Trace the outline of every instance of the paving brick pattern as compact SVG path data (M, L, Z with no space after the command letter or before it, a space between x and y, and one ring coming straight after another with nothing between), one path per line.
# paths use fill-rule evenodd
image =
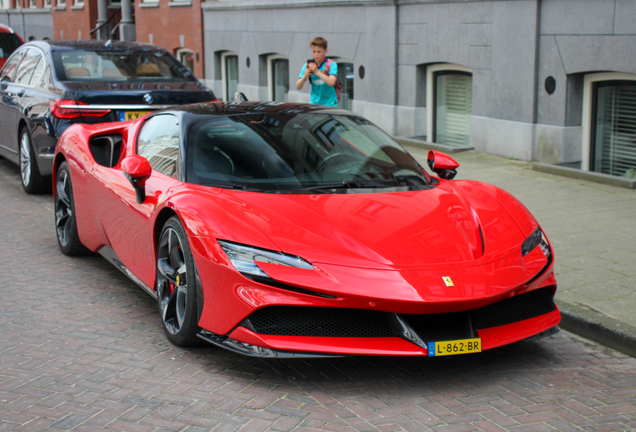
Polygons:
M564 332L547 340L523 343L474 355L434 359L361 357L295 361L253 359L205 345L195 349L180 349L166 342L154 301L101 257L67 258L58 251L53 228L51 196L27 196L20 190L17 168L0 158L0 253L2 281L0 295L0 431L189 431L419 431L617 431L636 430L636 360Z

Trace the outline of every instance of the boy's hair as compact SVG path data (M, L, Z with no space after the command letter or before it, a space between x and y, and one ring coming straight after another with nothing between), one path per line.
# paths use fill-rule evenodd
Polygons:
M327 48L327 40L321 37L315 37L310 43L310 47L315 46L321 47L322 48L326 50Z

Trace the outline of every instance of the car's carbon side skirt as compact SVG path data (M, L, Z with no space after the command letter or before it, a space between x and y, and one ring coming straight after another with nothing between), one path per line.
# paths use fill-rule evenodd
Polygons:
M196 335L205 341L222 348L247 356L265 358L329 358L344 357L347 355L337 354L329 354L317 353L301 352L279 351L257 346L234 340L227 337L215 334L206 330L203 330Z
M113 249L107 246L104 246L97 252L112 264L134 282L139 286L148 294L156 300L157 298L157 293L143 282L128 269L118 258L116 254Z

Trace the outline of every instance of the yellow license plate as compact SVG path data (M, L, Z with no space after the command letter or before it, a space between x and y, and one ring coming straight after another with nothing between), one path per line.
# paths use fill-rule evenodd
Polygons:
M481 338L471 338L473 339L453 340L449 341L431 342L428 343L428 356L440 356L464 354L477 352L481 352Z
M120 112L120 121L134 120L142 117L152 111L128 111L122 112L124 111Z

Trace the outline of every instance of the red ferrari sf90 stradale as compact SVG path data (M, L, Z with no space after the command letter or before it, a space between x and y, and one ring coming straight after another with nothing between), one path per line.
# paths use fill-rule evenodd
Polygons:
M442 153L430 151L428 161L433 177L405 149L364 118L344 110L309 105L245 102L197 104L156 112L138 120L100 125L75 124L62 135L54 157L55 221L59 247L67 256L97 251L156 299L165 332L170 342L183 347L203 340L242 354L265 357L311 357L345 355L438 356L478 352L514 342L553 335L561 318L553 299L556 289L551 245L535 219L522 204L502 189L475 181L453 180L458 163Z

